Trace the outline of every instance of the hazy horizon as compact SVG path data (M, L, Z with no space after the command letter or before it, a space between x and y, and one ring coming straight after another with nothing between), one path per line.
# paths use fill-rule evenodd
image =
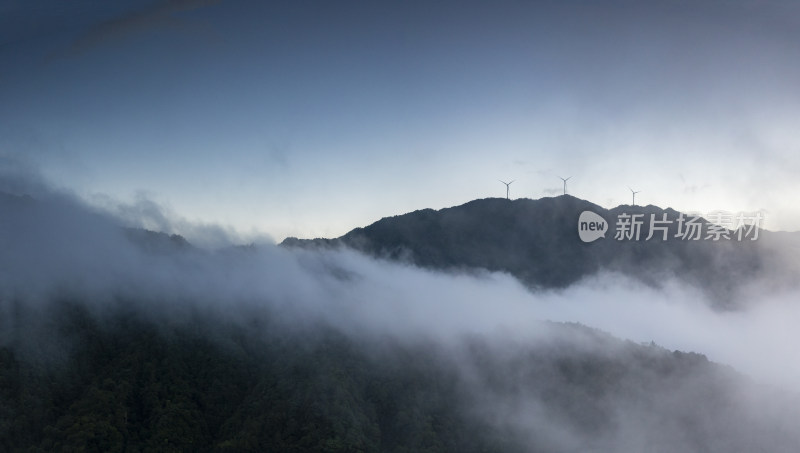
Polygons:
M800 190L795 121L800 114L798 50L800 6L792 2L627 2L408 2L392 5L356 1L331 3L297 2L128 0L99 6L93 1L47 2L8 1L0 7L0 156L24 162L57 187L69 190L93 205L158 203L175 223L212 224L248 236L335 237L386 216L427 208L439 209L479 198L505 196L505 187L498 180L517 180L510 188L511 198L552 196L562 192L561 177L571 176L568 193L608 208L629 202L628 186L640 191L636 202L690 211L765 211L769 230L800 231L800 209L791 200Z

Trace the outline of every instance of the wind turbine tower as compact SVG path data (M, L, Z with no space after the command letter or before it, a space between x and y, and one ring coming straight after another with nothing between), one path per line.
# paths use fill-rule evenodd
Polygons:
M566 195L567 181L572 178L571 177L563 178L559 176L557 177L563 181L563 194Z
M632 188L628 187L632 194L632 205L635 206L635 196L636 194L642 192L640 191L634 191Z
M509 182L507 182L500 180L498 180L502 183L506 185L507 193L507 199L511 199L509 197L509 186L515 181L513 180Z

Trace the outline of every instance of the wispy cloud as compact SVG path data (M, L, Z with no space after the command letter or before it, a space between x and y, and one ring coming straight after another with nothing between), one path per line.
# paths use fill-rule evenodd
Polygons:
M181 20L175 14L195 10L220 3L221 0L161 0L143 9L136 10L100 23L91 27L72 42L68 48L51 56L51 58L79 55L95 48L145 30L157 27L171 27L181 24Z

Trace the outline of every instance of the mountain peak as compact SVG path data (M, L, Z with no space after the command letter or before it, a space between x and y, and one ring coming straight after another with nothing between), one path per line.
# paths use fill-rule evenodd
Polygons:
M763 270L767 253L757 240L681 240L676 219L681 214L674 209L655 206L622 205L609 209L568 194L537 199L520 198L516 199L494 198L476 199L460 205L439 210L425 209L381 219L365 227L356 228L339 238L307 240L288 238L281 244L285 246L349 247L380 258L409 261L421 267L449 270L483 269L510 273L533 289L562 288L602 271L619 272L656 286L669 277L682 278L724 298L742 282L747 281ZM608 229L605 237L590 243L583 242L578 235L578 220L582 212L589 210L606 220ZM640 236L621 241L612 234L620 216L642 214ZM658 223L664 216L671 221L666 230L647 239L651 217ZM706 227L708 222L700 218L701 225Z

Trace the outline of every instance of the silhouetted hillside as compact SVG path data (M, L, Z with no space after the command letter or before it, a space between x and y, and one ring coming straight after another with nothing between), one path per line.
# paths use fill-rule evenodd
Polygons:
M718 299L725 299L737 286L763 275L766 269L774 270L775 235L763 230L758 230L759 240L736 240L734 232L728 231L729 240L705 240L705 230L700 240L677 239L678 226L676 221L669 225L667 241L658 232L648 241L651 214L659 221L665 213L674 222L681 213L653 206L621 206L608 210L585 200L566 195L552 198L510 200L495 198L475 200L459 206L438 210L426 209L382 219L366 227L354 229L340 238L307 240L288 238L281 244L287 246L348 246L377 257L408 261L423 267L451 270L483 269L508 272L534 288L562 288L603 270L620 272L654 285L673 275L707 290ZM598 214L607 221L609 230L604 238L588 243L582 242L578 235L578 218L585 209ZM614 238L617 218L622 214L643 214L640 240ZM700 220L704 230L709 222Z
M169 235L169 234L136 228L125 228L125 234L130 240L147 251L153 253L170 253L184 251L194 248L186 239L179 235L175 234Z
M85 228L91 224L80 224L67 212L63 211L58 200L39 200L27 195L18 195L0 192L0 216L3 220L0 224L0 240L9 241L13 240L4 230L20 229L34 232L55 225L43 225L48 222L59 222L65 238L72 236L75 228ZM120 228L119 231L130 241L144 251L157 254L167 254L179 251L196 250L185 238L176 234L169 234L138 228Z

